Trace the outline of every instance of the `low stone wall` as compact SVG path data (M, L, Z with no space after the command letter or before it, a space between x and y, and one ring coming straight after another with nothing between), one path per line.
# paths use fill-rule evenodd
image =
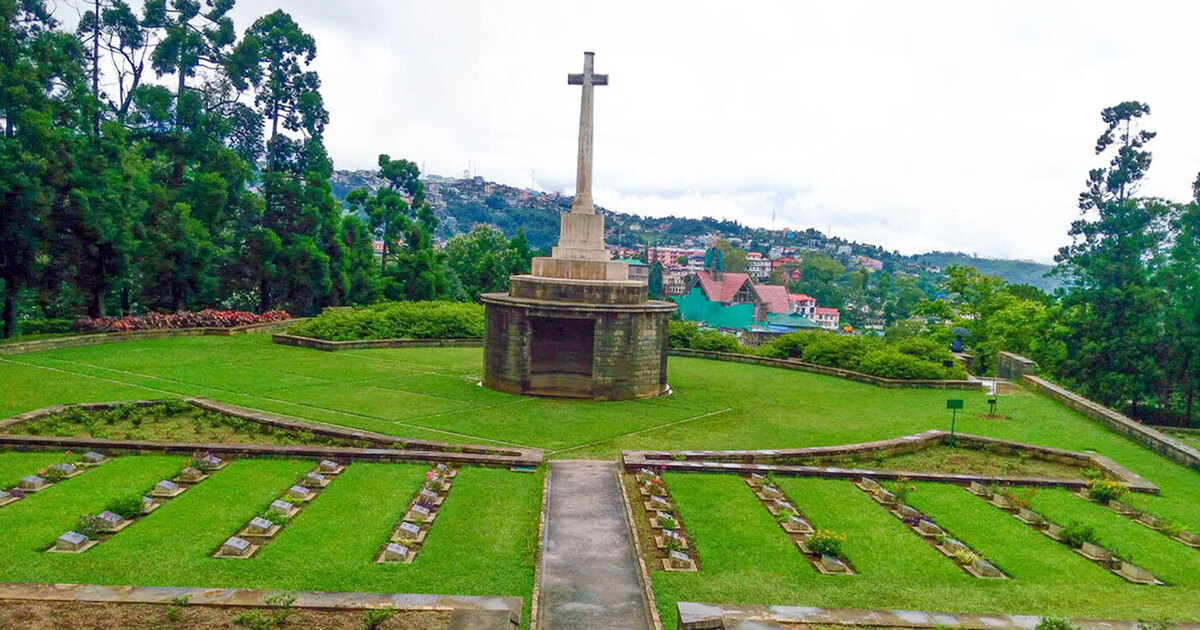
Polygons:
M75 449L94 449L111 455L151 453L190 454L200 452L211 452L220 456L334 459L350 461L428 461L506 467L537 467L543 460L542 450L466 444L456 444L410 439L342 427L305 422L201 398L189 398L184 401L200 408L292 431L302 431L368 445L364 448L333 446L323 446L162 442L50 436L0 434L0 446L22 451ZM0 421L0 431L75 407L91 410L101 410L123 405L146 406L162 404L162 399L121 402L85 403L73 405L56 405L17 415Z
M863 477L894 480L904 478L915 480L966 485L972 482L1020 486L1082 488L1088 484L1084 478L1070 479L996 476L988 475L909 471L798 464L805 460L841 462L846 459L864 460L878 454L893 456L948 443L950 434L942 430L930 430L922 433L866 443L786 449L711 451L621 451L624 470L631 472L646 468L686 472L730 473L743 474L770 472L785 475L848 479ZM1135 492L1158 494L1160 488L1106 456L1020 443L983 436L956 433L957 443L963 447L985 449L1002 454L1027 453L1035 458L1099 470L1123 483Z
M998 354L997 361L997 376L1002 379L1019 380L1024 374L1032 374L1035 370L1037 364L1033 361L1025 357L1009 352L1002 351Z
M274 344L302 347L326 351L334 351L364 349L399 348L444 347L482 348L484 344L483 339L392 339L370 340L331 341L282 333L271 336Z
M825 366L789 359L778 359L735 353L728 353L693 349L673 348L668 353L673 356L710 359L788 369L836 377L886 388L927 388L953 390L975 390L981 388L981 383L974 381L944 380L902 380L885 378L844 369Z
M282 330L303 319L292 319L279 322L273 322L226 328L201 328L145 330L88 334L59 337L7 344L0 344L0 356L97 345L168 338L202 336L229 336L238 334L267 333Z
M1090 419L1097 421L1119 434L1146 447L1155 452L1193 470L1200 471L1200 451L1180 441L1067 389L1031 374L1024 374L1021 382L1032 388L1079 412Z
M786 623L788 627L835 626L870 627L919 629L956 628L966 630L1030 630L1041 620L1037 616L998 614L975 614L890 610L827 609L808 606L777 606L741 604L727 606L690 602L677 602L678 630L715 630L752 627L761 630L779 630ZM1143 622L1130 620L1107 620L1073 619L1072 624L1080 630L1139 630L1144 627ZM1200 630L1200 624L1183 623L1174 625L1175 630Z
M522 597L496 597L304 591L288 591L297 597L290 607L297 609L350 610L380 609L389 607L401 612L437 611L453 613L463 628L482 630L510 630L521 626L523 603ZM270 607L268 599L286 593L278 590L139 586L115 586L26 583L0 583L0 600L43 602L71 602L105 604L138 604L171 605L176 598L186 597L186 606L231 607L239 608Z

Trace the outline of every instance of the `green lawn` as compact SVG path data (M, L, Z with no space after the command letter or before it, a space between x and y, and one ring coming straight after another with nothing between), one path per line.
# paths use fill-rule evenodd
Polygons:
M410 565L378 565L373 560L422 482L427 465L352 464L252 559L212 559L209 554L244 523L313 467L313 462L292 460L238 460L82 555L43 554L57 536L70 529L81 514L99 512L110 499L149 489L158 480L172 476L185 463L181 457L120 457L75 478L0 509L0 581L13 581L299 589L510 596L521 595L528 601L532 585L532 541L536 539L541 476L480 468L462 468L418 558ZM1 453L0 471L33 463L26 453Z
M1200 554L1061 490L1038 493L1037 500L1088 513L1105 535L1128 547L1135 559L1174 585L1167 588L1130 585L958 487L921 483L911 502L1013 577L1008 580L978 580L967 575L849 482L805 478L780 480L780 486L817 528L834 530L849 536L843 550L858 572L852 576L817 575L762 507L751 490L736 476L669 473L664 477L698 553L702 570L698 573L653 572L652 581L665 628L675 627L675 602L684 601L992 613L1000 612L1110 618L1200 620Z

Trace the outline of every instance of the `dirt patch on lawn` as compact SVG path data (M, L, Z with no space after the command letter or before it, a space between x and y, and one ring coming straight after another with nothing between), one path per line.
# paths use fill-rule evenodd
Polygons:
M1058 479L1084 479L1083 468L1022 453L1012 455L996 453L985 449L957 448L941 445L927 448L914 452L891 456L860 458L851 461L847 464L854 467L881 470L890 470L1015 477L1032 477Z
M104 603L0 601L0 628L7 630L56 630L67 628L74 630L109 630L115 628L147 628L205 630L246 628L234 623L234 618L255 609L223 607L187 606L175 608L165 605ZM337 611L293 609L287 617L284 627L317 630L361 630L364 626L364 610ZM383 630L448 630L450 612L414 611L400 612L377 627ZM260 609L266 617L278 609Z

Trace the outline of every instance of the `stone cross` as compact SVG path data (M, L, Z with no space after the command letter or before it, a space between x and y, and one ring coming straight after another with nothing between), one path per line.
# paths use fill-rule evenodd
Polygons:
M581 112L580 117L576 189L571 213L594 214L594 205L592 197L592 155L593 133L593 86L607 86L609 75L593 73L594 52L584 52L584 70L582 74L569 74L568 85L582 85Z

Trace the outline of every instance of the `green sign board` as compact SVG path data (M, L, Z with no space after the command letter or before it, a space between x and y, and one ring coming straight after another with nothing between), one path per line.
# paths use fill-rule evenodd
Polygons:
M964 408L964 399L949 399L947 401L946 408L955 410Z

